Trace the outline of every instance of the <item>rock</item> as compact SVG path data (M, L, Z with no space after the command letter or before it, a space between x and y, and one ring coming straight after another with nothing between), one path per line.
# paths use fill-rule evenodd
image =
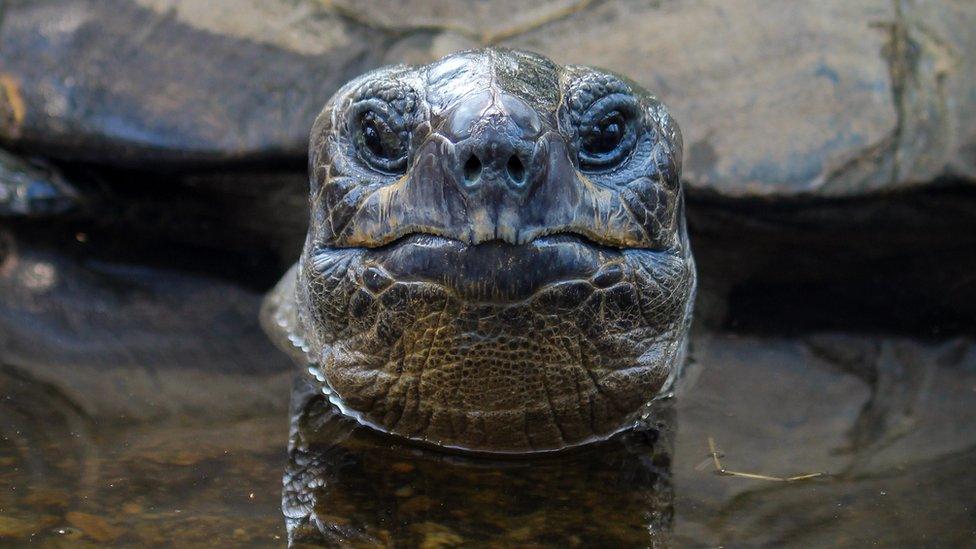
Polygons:
M974 157L974 60L965 53L974 50L976 39L969 30L976 22L976 6L966 1L931 2L921 6L879 0L853 3L840 0L799 6L749 2L729 6L691 2L666 3L608 2L516 37L507 43L539 50L559 60L602 65L629 75L658 93L672 109L684 132L686 157L684 175L691 193L731 198L746 197L792 198L852 196L927 183L944 174L972 181L976 173Z
M945 176L971 182L976 176L976 62L967 53L976 48L976 7L965 0L913 3L833 1L797 6L748 1L731 9L718 3L552 0L541 3L421 2L315 2L311 0L242 3L146 0L62 0L58 2L9 6L0 38L0 78L4 119L0 137L10 144L63 158L86 159L108 164L304 158L309 125L327 97L349 77L392 61L426 62L456 49L489 44L535 49L561 63L597 64L628 75L656 93L670 106L685 132L686 154L685 173L692 194L738 198L841 197L923 185Z
M760 337L718 333L695 338L691 354L696 362L679 385L676 407L679 424L673 467L676 512L675 537L679 545L712 546L930 545L954 546L971 536L976 525L969 503L974 486L966 471L974 457L976 406L976 347L971 337L931 340L901 336L822 333L790 337ZM708 437L713 437L724 454L723 465L730 469L779 476L825 471L828 477L810 482L781 483L715 475L709 458Z
M315 8L314 2L193 2L70 0L43 4L21 3L8 7L0 37L1 134L5 141L63 158L137 164L147 161L190 161L271 158L303 155L313 115L336 88L360 70L360 66L375 64L384 39L362 27L346 23L339 15Z
M268 342L258 326L259 293L216 278L128 263L99 261L96 250L76 241L74 249L46 247L2 233L0 257L0 363L4 369L50 385L56 393L71 402L71 408L100 421L136 422L156 418L202 414L250 417L259 410L284 408L293 365Z
M7 152L0 150L0 219L21 217L44 218L61 215L78 207L79 198L76 190L70 186L57 169L40 161L29 162Z

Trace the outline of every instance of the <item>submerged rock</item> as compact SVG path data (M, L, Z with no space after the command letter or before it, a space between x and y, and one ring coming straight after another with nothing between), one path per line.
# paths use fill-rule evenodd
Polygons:
M835 545L959 545L976 526L968 501L975 484L965 470L972 462L976 428L976 347L971 337L932 339L880 334L811 333L787 337L717 333L698 334L691 353L695 362L678 389L676 403L679 431L676 441L673 471L676 516L674 539L680 544L742 546L771 545L826 546ZM827 476L807 482L774 482L714 475L707 438L714 438L727 469L780 477L823 471Z
M247 417L261 410L284 406L292 365L265 338L258 325L259 294L218 278L118 261L100 261L90 245L75 242L74 250L50 247L3 232L0 241L0 363L4 368L52 386L85 416L124 422L184 415Z

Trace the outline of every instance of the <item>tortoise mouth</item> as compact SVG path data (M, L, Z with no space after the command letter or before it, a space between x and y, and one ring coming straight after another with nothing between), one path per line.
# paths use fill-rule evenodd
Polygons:
M561 243L571 243L612 252L616 252L630 248L617 244L614 240L601 241L585 234L570 230L555 229L546 231L540 230L524 234L518 239L512 239L501 235L496 237L470 241L436 231L421 230L408 232L397 236L396 238L381 245L366 248L370 251L378 252L387 251L406 246L421 246L429 248L451 247L474 253L494 248L501 249L510 249L514 254L519 249L539 249Z
M619 249L597 243L583 236L571 233L548 234L523 244L515 244L499 239L472 244L448 237L423 233L412 233L384 246L365 250L365 263L379 265L397 281L406 282L418 281L435 283L450 289L464 299L474 302L504 302L528 299L546 286L572 280L596 283L608 269L620 271L624 253Z

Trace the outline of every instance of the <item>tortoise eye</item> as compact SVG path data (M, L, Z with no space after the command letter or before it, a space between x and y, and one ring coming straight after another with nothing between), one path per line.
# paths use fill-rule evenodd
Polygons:
M619 146L627 130L626 123L622 114L615 110L610 112L595 124L583 129L581 148L587 155L594 156L605 155L611 152Z
M600 171L614 167L626 159L636 143L637 137L636 121L639 110L635 100L627 94L613 94L597 101L582 115L578 129L579 141L579 160L581 169L589 171Z
M356 139L357 148L360 156L367 164L374 168L387 173L401 173L406 166L407 154L407 133L396 131L383 117L380 113L372 110L365 110L359 118L358 128Z

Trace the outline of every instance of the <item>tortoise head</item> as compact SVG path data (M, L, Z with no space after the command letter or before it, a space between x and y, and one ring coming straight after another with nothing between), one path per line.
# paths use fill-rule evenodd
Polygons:
M315 365L313 371L347 412L380 429L435 444L481 451L520 452L558 449L607 436L625 427L652 398L666 392L680 365L694 290L694 268L685 230L680 182L681 138L677 126L660 102L628 79L588 67L562 66L528 52L491 49L454 54L424 67L399 66L377 70L348 83L330 100L312 127L310 152L310 228L300 264L297 292L299 315Z

